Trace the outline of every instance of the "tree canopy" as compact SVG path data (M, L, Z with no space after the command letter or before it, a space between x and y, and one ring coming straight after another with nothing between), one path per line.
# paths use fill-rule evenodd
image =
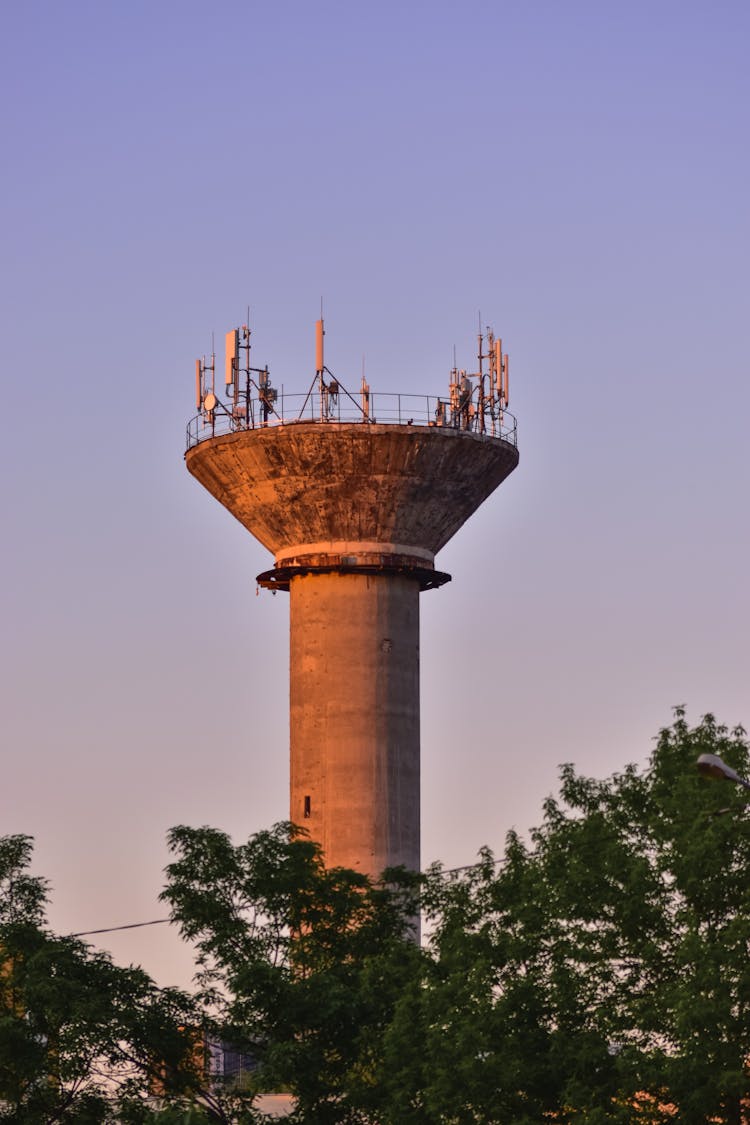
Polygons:
M236 848L217 830L178 828L169 837L174 856L164 894L185 936L198 942L206 1003L213 1001L226 1029L256 1057L255 1089L283 1087L297 1096L298 1120L413 1125L440 1123L636 1122L741 1122L750 1090L750 960L750 824L740 791L699 777L694 765L700 752L717 753L740 772L748 769L748 748L742 730L729 732L708 715L692 729L678 710L673 725L661 731L644 770L631 766L603 781L580 776L570 764L562 768L559 795L545 801L543 821L526 839L511 831L502 861L486 850L473 868L451 874L436 865L420 878L390 871L377 886L350 871L326 871L317 847L285 824ZM421 948L408 934L417 890L425 929Z
M511 830L501 859L485 849L474 866L453 872L436 865L421 875L394 869L375 882L353 871L326 868L319 847L288 823L257 834L238 846L216 828L173 828L165 892L175 924L197 950L196 992L192 997L156 987L138 968L122 969L74 938L55 937L44 928L46 885L28 873L30 842L24 836L0 839L0 1122L158 1122L167 1125L261 1122L257 1094L281 1089L294 1095L293 1122L323 1125L536 1125L543 1123L750 1124L750 821L742 789L700 777L694 765L700 753L716 753L743 775L750 767L744 731L729 731L708 715L692 728L678 709L673 724L661 731L644 768L630 766L603 781L580 775L571 764L561 768L559 793L544 802L541 824L525 837ZM202 1052L209 1041L229 1043L248 1061L240 1080L209 1075ZM415 922L421 911L421 943Z
M142 969L117 967L106 954L95 951L76 938L55 936L45 928L46 882L28 873L33 844L27 836L0 837L0 1121L45 1125L61 1122L90 1123L140 1118L149 1114L149 1096L157 1088L182 1093L199 1089L193 1049L187 1030L196 1014L191 998L175 990L159 989Z
M168 883L164 894L185 937L197 943L202 1003L211 1011L226 1040L249 1052L257 1064L243 1091L233 1090L235 1110L248 1107L257 1093L277 1089L293 1091L299 1120L327 1123L370 1119L361 1115L378 1106L379 1042L392 1020L404 988L419 977L423 953L413 939L419 877L400 870L385 873L384 881L377 885L353 870L325 868L319 846L283 823L235 847L224 833L214 829L173 828L169 845L177 857L167 869Z

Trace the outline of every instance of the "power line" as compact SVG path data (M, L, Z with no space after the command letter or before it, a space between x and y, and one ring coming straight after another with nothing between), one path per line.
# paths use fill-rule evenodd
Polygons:
M68 935L70 937L77 937L90 936L170 923L172 918L161 919L79 932ZM448 876L483 867L486 861L482 860L474 863L452 868L441 868L437 873L444 876ZM607 841L621 838L619 833L612 833L594 842L586 842L586 847L600 844L602 840ZM506 865L509 861L507 855L490 861L489 866L496 867ZM726 808L706 815L717 816L732 810ZM572 850L581 850L581 844L576 842ZM429 872L421 872L426 875Z
M166 918L156 920L122 925L111 927L79 932L68 935L70 937L81 937L114 932L168 923L171 919Z
M155 920L128 924L73 933L67 936L75 938L109 933L169 923L173 919L167 918ZM445 875L455 874L482 866L482 862L453 868L440 870L440 874ZM507 861L506 857L491 861L493 866L504 865Z

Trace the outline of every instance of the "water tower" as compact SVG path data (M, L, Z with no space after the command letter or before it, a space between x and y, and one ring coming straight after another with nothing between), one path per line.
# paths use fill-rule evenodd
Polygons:
M508 358L491 330L480 331L476 373L452 369L447 397L412 396L371 391L363 376L359 389L351 394L324 364L322 320L317 323L316 373L307 394L289 395L273 387L268 367L252 367L249 326L227 333L223 395L215 383L215 357L196 361L196 416L188 426L187 470L274 555L274 566L256 578L261 587L290 593L290 820L306 828L322 846L327 865L351 867L375 876L391 864L420 868L419 594L451 580L435 567L435 555L518 464L515 420L508 412Z

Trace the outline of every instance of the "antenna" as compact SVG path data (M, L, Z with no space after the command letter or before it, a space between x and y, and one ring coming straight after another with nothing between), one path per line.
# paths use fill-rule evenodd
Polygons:
M237 375L239 364L239 329L234 329L226 333L225 364L225 386L234 386Z
M322 374L324 367L324 322L321 314L321 319L316 322L316 374ZM322 298L321 300L321 312L322 314Z
M195 359L195 381L196 403L197 410L207 416L210 422L213 423L213 411L216 405L216 397L214 393L214 382L215 356L212 352L210 365L206 360L205 356L201 359ZM207 387L206 373L210 371L211 375L211 384L210 391Z
M365 420L369 420L370 414L370 387L366 380L364 370L364 355L363 358L363 367L360 392L361 394L361 408L363 417Z

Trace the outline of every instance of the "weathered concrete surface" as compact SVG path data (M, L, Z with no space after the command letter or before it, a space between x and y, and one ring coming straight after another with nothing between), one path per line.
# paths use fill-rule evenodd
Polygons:
M419 589L439 550L518 463L517 449L505 441L464 431L426 427L308 422L232 434L205 441L186 453L187 468L276 558L276 569L288 567L291 608L290 694L291 756L290 818L321 843L328 866L345 865L377 876L388 865L419 869Z
M186 454L187 469L265 546L277 556L288 556L300 544L320 545L330 541L380 543L419 548L432 557L518 464L518 449L499 439L454 429L353 423L299 423L220 436L199 444Z
M314 573L293 578L290 584L290 728L291 746L290 817L322 845L327 865L351 867L377 877L387 865L403 864L416 871L420 867L419 583L403 576Z

